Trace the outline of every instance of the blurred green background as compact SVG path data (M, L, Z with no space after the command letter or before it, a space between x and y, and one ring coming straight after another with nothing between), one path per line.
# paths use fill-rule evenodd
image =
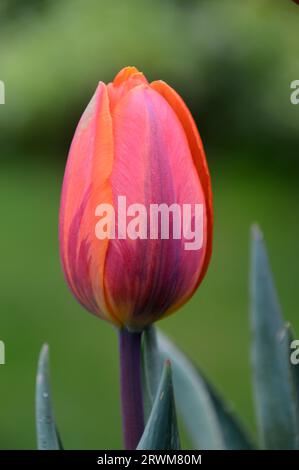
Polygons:
M68 148L76 124L99 80L108 81L125 65L135 65L151 79L162 78L177 89L192 110L204 140L213 180L215 207L215 241L212 262L206 279L192 300L179 312L159 324L194 360L219 389L234 405L250 432L255 433L249 359L250 335L248 312L249 226L258 220L264 231L285 316L299 333L298 245L299 107L290 104L290 81L299 79L298 42L299 7L289 0L162 0L116 0L112 2L95 0L0 0L0 78L6 85L6 104L0 106L0 141L1 155L0 194L2 218L0 238L1 253L0 290L1 301L0 338L6 344L6 364L0 367L0 445L2 449L35 448L34 409L35 370L40 347L45 340L50 344L53 395L57 420L66 449L121 448L118 378L118 359L117 336L113 328L84 311L71 296L64 282L58 257L57 224L60 190ZM184 438L185 447L191 444Z

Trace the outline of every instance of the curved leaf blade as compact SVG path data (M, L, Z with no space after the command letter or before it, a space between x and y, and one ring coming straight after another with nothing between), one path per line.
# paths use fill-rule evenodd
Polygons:
M163 369L163 359L159 352L157 340L156 330L154 326L150 326L145 331L143 335L142 352L142 369L143 389L144 411L146 420L148 419L155 399L161 378Z
M61 450L62 448L61 442L56 428L51 398L49 363L49 349L47 344L44 344L41 350L39 358L36 382L36 418L37 440L37 444L38 450Z
M238 421L228 407L201 373L185 355L167 338L162 333L158 332L158 343L162 356L171 360L173 371L173 377L175 397L177 405L189 433L197 449L216 450L240 450L252 448L251 444Z
M275 287L262 234L257 226L252 231L251 264L251 320L253 333L252 356L256 411L261 442L261 447L268 449L294 449L298 448L299 431L298 420L296 412L296 403L294 397L294 386L290 363L289 336L282 315Z
M180 444L176 416L172 380L171 366L169 361L166 361L164 365L162 376L158 388L151 412L143 434L136 450L180 450Z

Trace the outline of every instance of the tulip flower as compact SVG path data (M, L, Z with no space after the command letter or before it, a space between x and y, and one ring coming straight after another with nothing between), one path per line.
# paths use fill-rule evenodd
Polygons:
M190 112L178 94L163 81L148 82L144 75L134 67L126 67L118 73L113 82L106 85L100 82L77 127L69 153L63 184L60 214L60 250L63 268L68 285L76 298L90 312L120 328L121 334L121 359L131 357L130 364L135 370L139 367L136 361L140 332L151 323L172 313L185 303L194 293L204 276L210 260L212 241L212 197L210 179L202 142ZM173 204L178 209L190 208L189 232L196 237L200 228L190 229L197 219L196 208L201 208L201 234L199 247L193 250L189 235L183 231L184 223L171 226L176 214L170 210L166 222L169 237L161 236L163 230L160 225L152 226L150 216L153 207L160 210L162 206L171 209ZM124 366L123 387L128 386L128 366ZM128 236L130 222L135 229L135 236ZM136 433L140 435L141 419Z
M83 306L96 315L117 325L139 330L179 308L194 292L205 274L211 253L212 231L212 215L210 179L201 141L189 111L177 93L164 82L158 81L149 84L143 75L132 66L122 70L108 86L101 82L79 123L70 150L63 185L60 218L60 244L63 267L67 281L74 295ZM176 204L200 203L204 205L204 240L202 250L185 250L184 240L172 239L98 239L94 231L97 223L96 208L101 204L111 204L117 210L117 196L126 197L127 204L140 203L147 207L151 204Z

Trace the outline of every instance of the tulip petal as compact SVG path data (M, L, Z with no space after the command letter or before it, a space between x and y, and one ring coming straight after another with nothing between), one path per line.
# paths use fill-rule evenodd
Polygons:
M209 235L207 241L207 246L204 263L195 289L196 289L206 273L210 260L212 249L213 222L212 194L210 176L203 146L197 127L189 110L184 102L177 92L162 80L151 82L150 86L164 97L175 112L181 122L187 137L195 165L197 169L202 186L206 201L207 221L207 230Z
M92 312L108 320L115 322L106 303L103 281L105 255L108 247L108 239L100 240L95 236L95 209L99 203L112 203L112 193L110 179L113 161L113 151L112 122L110 113L108 93L105 84L100 83L89 105L85 111L78 125L70 150L63 185L60 215L60 245L63 267L69 286L79 302Z
M113 85L118 86L126 82L130 79L135 78L137 78L146 83L148 83L142 72L139 71L136 67L132 66L127 66L129 67L124 67L115 77L113 81Z
M140 85L144 84L148 85L148 82L145 76L135 67L125 67L117 74L112 83L109 83L107 87L109 95L110 105L111 112L118 102L133 88Z
M149 215L151 204L187 204L204 204L204 194L192 158L184 130L174 111L160 94L145 85L140 85L130 90L117 104L112 113L114 136L114 164L111 178L114 206L118 218L118 195L125 196L127 205L138 203L144 205ZM171 310L193 291L202 268L206 246L206 226L204 226L204 246L198 251L188 251L184 249L185 238L150 239L147 226L147 239L115 239L110 241L105 262L105 286L110 307L116 315L128 326L135 328L152 322Z

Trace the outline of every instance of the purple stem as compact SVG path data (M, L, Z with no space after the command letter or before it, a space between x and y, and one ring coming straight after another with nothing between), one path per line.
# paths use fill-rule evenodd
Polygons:
M120 365L120 382L121 396L122 418L124 442L125 448L128 450L136 449L144 429L143 405L141 379L141 333L131 332L126 329L121 329L119 333Z

